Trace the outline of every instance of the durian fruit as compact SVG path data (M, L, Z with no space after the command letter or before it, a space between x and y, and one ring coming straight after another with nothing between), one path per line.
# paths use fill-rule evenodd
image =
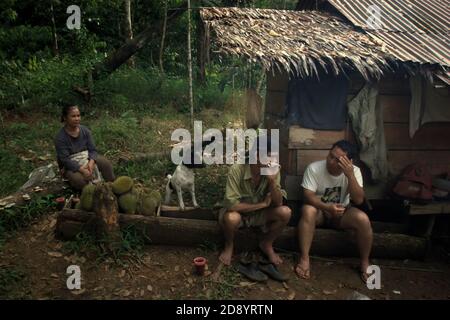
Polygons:
M118 203L121 210L121 212L128 214L134 214L136 213L138 198L139 192L133 187L130 191L126 193L121 195L118 199Z
M154 190L150 192L150 196L154 198L154 200L155 198L158 206L159 206L162 200L162 196L161 195L158 191Z
M85 210L86 211L90 211L92 210L93 202L93 197L95 189L95 185L91 184L87 184L83 189L80 198L81 209Z
M133 179L127 176L120 176L113 182L112 187L113 192L117 195L121 195L129 191L130 191L133 186Z
M81 206L81 202L77 202L75 206L75 209L82 209Z
M149 216L155 216L156 212L156 209L159 205L161 201L161 196L158 192L154 191L148 193L146 192L142 192L139 194L138 205L137 210L138 214Z

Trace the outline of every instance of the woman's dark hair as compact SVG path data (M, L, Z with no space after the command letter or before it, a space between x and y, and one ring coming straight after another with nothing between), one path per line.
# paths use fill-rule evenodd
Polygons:
M65 103L67 104L63 104L61 115L61 122L64 122L65 120L65 119L72 108L78 108L78 106L73 104L71 104Z
M357 150L355 145L346 140L341 140L333 144L331 150L335 148L335 147L339 147L341 149L345 152L346 152L347 156L350 160L356 157L357 153Z

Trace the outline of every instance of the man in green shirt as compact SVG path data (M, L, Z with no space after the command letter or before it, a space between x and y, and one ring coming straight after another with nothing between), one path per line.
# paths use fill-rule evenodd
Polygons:
M283 197L287 197L285 191L281 189L280 182L280 171L278 165L261 164L259 152L263 149L259 146L256 158L256 164L235 164L231 166L228 174L224 202L224 206L219 215L219 222L223 229L225 238L225 246L219 258L221 262L230 266L233 253L234 237L237 230L241 227L260 227L265 234L259 245L261 250L265 253L271 262L277 265L282 263L282 259L274 252L273 243L287 224L291 216L291 209L283 204ZM267 149L269 158L273 159L275 155L270 154L270 139L267 145ZM270 174L261 174L265 168ZM254 145L258 145L257 140Z

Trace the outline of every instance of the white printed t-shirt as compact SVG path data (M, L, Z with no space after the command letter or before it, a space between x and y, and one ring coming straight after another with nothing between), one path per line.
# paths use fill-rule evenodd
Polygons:
M325 203L339 203L346 206L350 203L350 196L348 190L348 179L343 173L338 176L333 176L327 171L326 164L326 160L322 160L310 164L305 171L303 178L302 187L313 192L318 196L320 196L322 201ZM363 181L361 171L357 166L353 165L354 169L354 174L359 185L363 188Z

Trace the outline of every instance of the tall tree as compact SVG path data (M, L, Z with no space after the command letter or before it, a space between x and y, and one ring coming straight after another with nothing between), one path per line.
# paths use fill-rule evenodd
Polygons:
M187 46L188 56L189 81L189 96L191 115L191 124L192 130L194 127L194 114L193 107L194 109L193 100L193 83L192 68L192 64L191 43L191 7L190 0L187 0L188 6L188 42Z
M167 14L168 4L168 0L165 0L164 13L164 17L163 24L161 41L159 57L159 65L161 73L164 73L163 59L164 47L165 43L165 39L167 24Z
M126 41L133 39L132 21L131 16L131 0L124 0L125 17L124 18L124 29L125 33ZM135 58L131 57L128 61L128 65L132 67L136 66L135 65L134 59Z
M205 29L203 23L199 17L197 25L197 44L198 42L197 51L198 76L199 83L205 86L206 82L206 65L208 49L208 44L207 42Z
M52 29L53 45L53 52L56 57L59 53L58 40L58 35L57 37L55 18L53 4L52 0L50 3L50 8L52 25Z
M103 61L95 66L93 72L93 79L95 80L100 78L102 74L109 74L118 68L137 52L144 47L147 42L151 39L153 34L160 24L157 20L156 22L149 25L140 33L135 37L124 44L112 54ZM170 15L168 15L168 22L175 19L181 15L186 11L187 7L187 2L183 0L183 3L178 7L172 10Z

